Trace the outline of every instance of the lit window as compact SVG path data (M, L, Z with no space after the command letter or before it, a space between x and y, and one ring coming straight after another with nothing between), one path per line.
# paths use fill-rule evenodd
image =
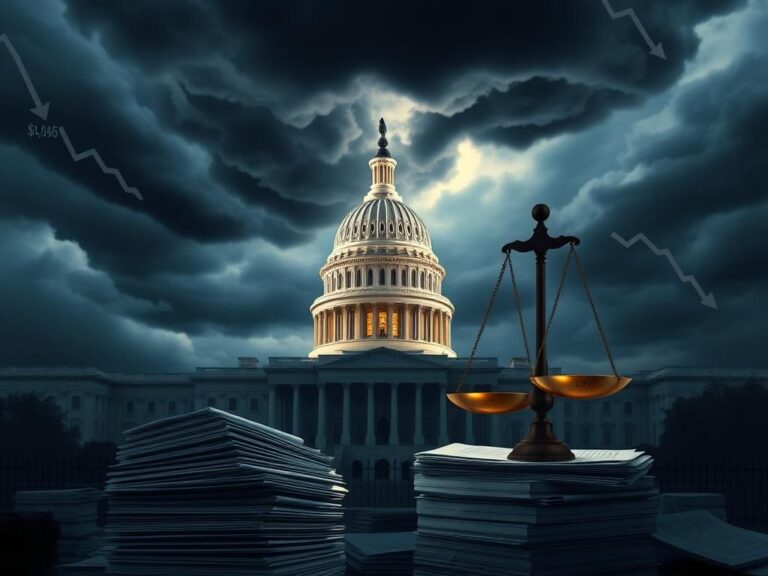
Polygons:
M366 336L368 337L372 337L373 335L373 313L369 311L369 312L366 313Z
M392 336L395 337L399 337L399 313L397 312L393 312L392 315Z
M231 411L236 411L237 409L237 399L235 398L229 398L228 403L228 409Z
M387 337L387 311L380 311L378 314L378 329L377 329L379 337Z

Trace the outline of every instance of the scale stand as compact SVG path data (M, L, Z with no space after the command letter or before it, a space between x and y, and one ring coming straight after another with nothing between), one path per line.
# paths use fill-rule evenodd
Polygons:
M536 204L532 210L532 218L538 222L531 237L525 241L514 241L505 245L501 250L506 254L513 250L517 252L534 252L536 256L536 345L537 355L532 376L548 376L545 342L547 328L546 313L546 254L549 250L561 248L567 244L579 244L581 240L572 236L561 236L554 238L549 235L544 222L550 215L550 208L544 204ZM547 413L554 405L553 396L534 385L530 392L530 407L537 414L530 426L527 436L515 446L507 459L534 462L552 462L573 460L575 456L567 446L555 436L552 424L547 417Z

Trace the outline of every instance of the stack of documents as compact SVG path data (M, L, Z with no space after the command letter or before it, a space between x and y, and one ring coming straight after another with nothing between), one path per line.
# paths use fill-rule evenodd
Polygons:
M126 443L119 448L117 462L108 475L109 510L106 534L109 545L107 574L119 576L138 575L232 576L241 575L327 576L344 574L345 567L342 499L346 491L340 476L330 466L332 458L304 445L299 438L212 408L152 422L125 432Z
M726 520L725 499L724 495L717 493L662 493L660 503L660 514L669 514L698 510L703 510L709 512L722 520Z
M366 576L411 576L413 570L414 540L415 532L389 532L387 533L350 533L346 534L347 558L349 569L348 574Z
M57 557L60 563L71 562L85 558L98 549L101 544L101 530L98 525L98 503L103 497L103 493L93 488L79 488L81 489L26 491L18 491L15 496L15 507L16 511L35 512L50 512L59 525L60 536L58 543Z
M345 514L345 522L348 532L412 532L416 530L416 512L414 507L408 508L347 508Z
M416 455L414 484L417 493L418 531L415 556L416 574L424 576L439 575L500 575L655 574L654 544L649 536L654 532L658 507L658 493L648 472L652 464L651 456L632 450L574 450L575 460L567 462L533 463L508 460L509 448L452 444Z

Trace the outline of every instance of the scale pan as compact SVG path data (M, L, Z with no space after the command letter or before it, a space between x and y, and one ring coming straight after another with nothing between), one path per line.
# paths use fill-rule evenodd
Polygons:
M590 399L603 397L611 395L621 390L631 382L632 378L610 375L581 375L561 374L563 375L535 376L530 378L533 384L539 388L553 395L574 399Z
M529 393L525 392L469 392L465 393L448 393L447 396L450 401L463 410L480 414L497 414L513 412L521 410L529 406Z

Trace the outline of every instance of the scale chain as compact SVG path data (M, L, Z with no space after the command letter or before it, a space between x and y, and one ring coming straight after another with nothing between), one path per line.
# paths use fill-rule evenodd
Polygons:
M475 356L476 350L492 309L504 274L505 268L509 259L509 255L508 254L502 265L493 291L488 306L486 310L479 330L474 342L471 353L455 391L459 393L469 371Z
M509 264L509 268L513 289L513 293L516 304L522 335L522 337L525 349L526 357L531 375L533 375L533 370L531 362L531 358L528 339L523 317L523 313L520 295L509 252L506 252L506 258Z
M589 303L600 335L612 369L614 375L617 379L619 377L608 343L604 330L601 323L590 291L586 279L586 275L578 255L573 245L570 246L573 253L577 268Z

